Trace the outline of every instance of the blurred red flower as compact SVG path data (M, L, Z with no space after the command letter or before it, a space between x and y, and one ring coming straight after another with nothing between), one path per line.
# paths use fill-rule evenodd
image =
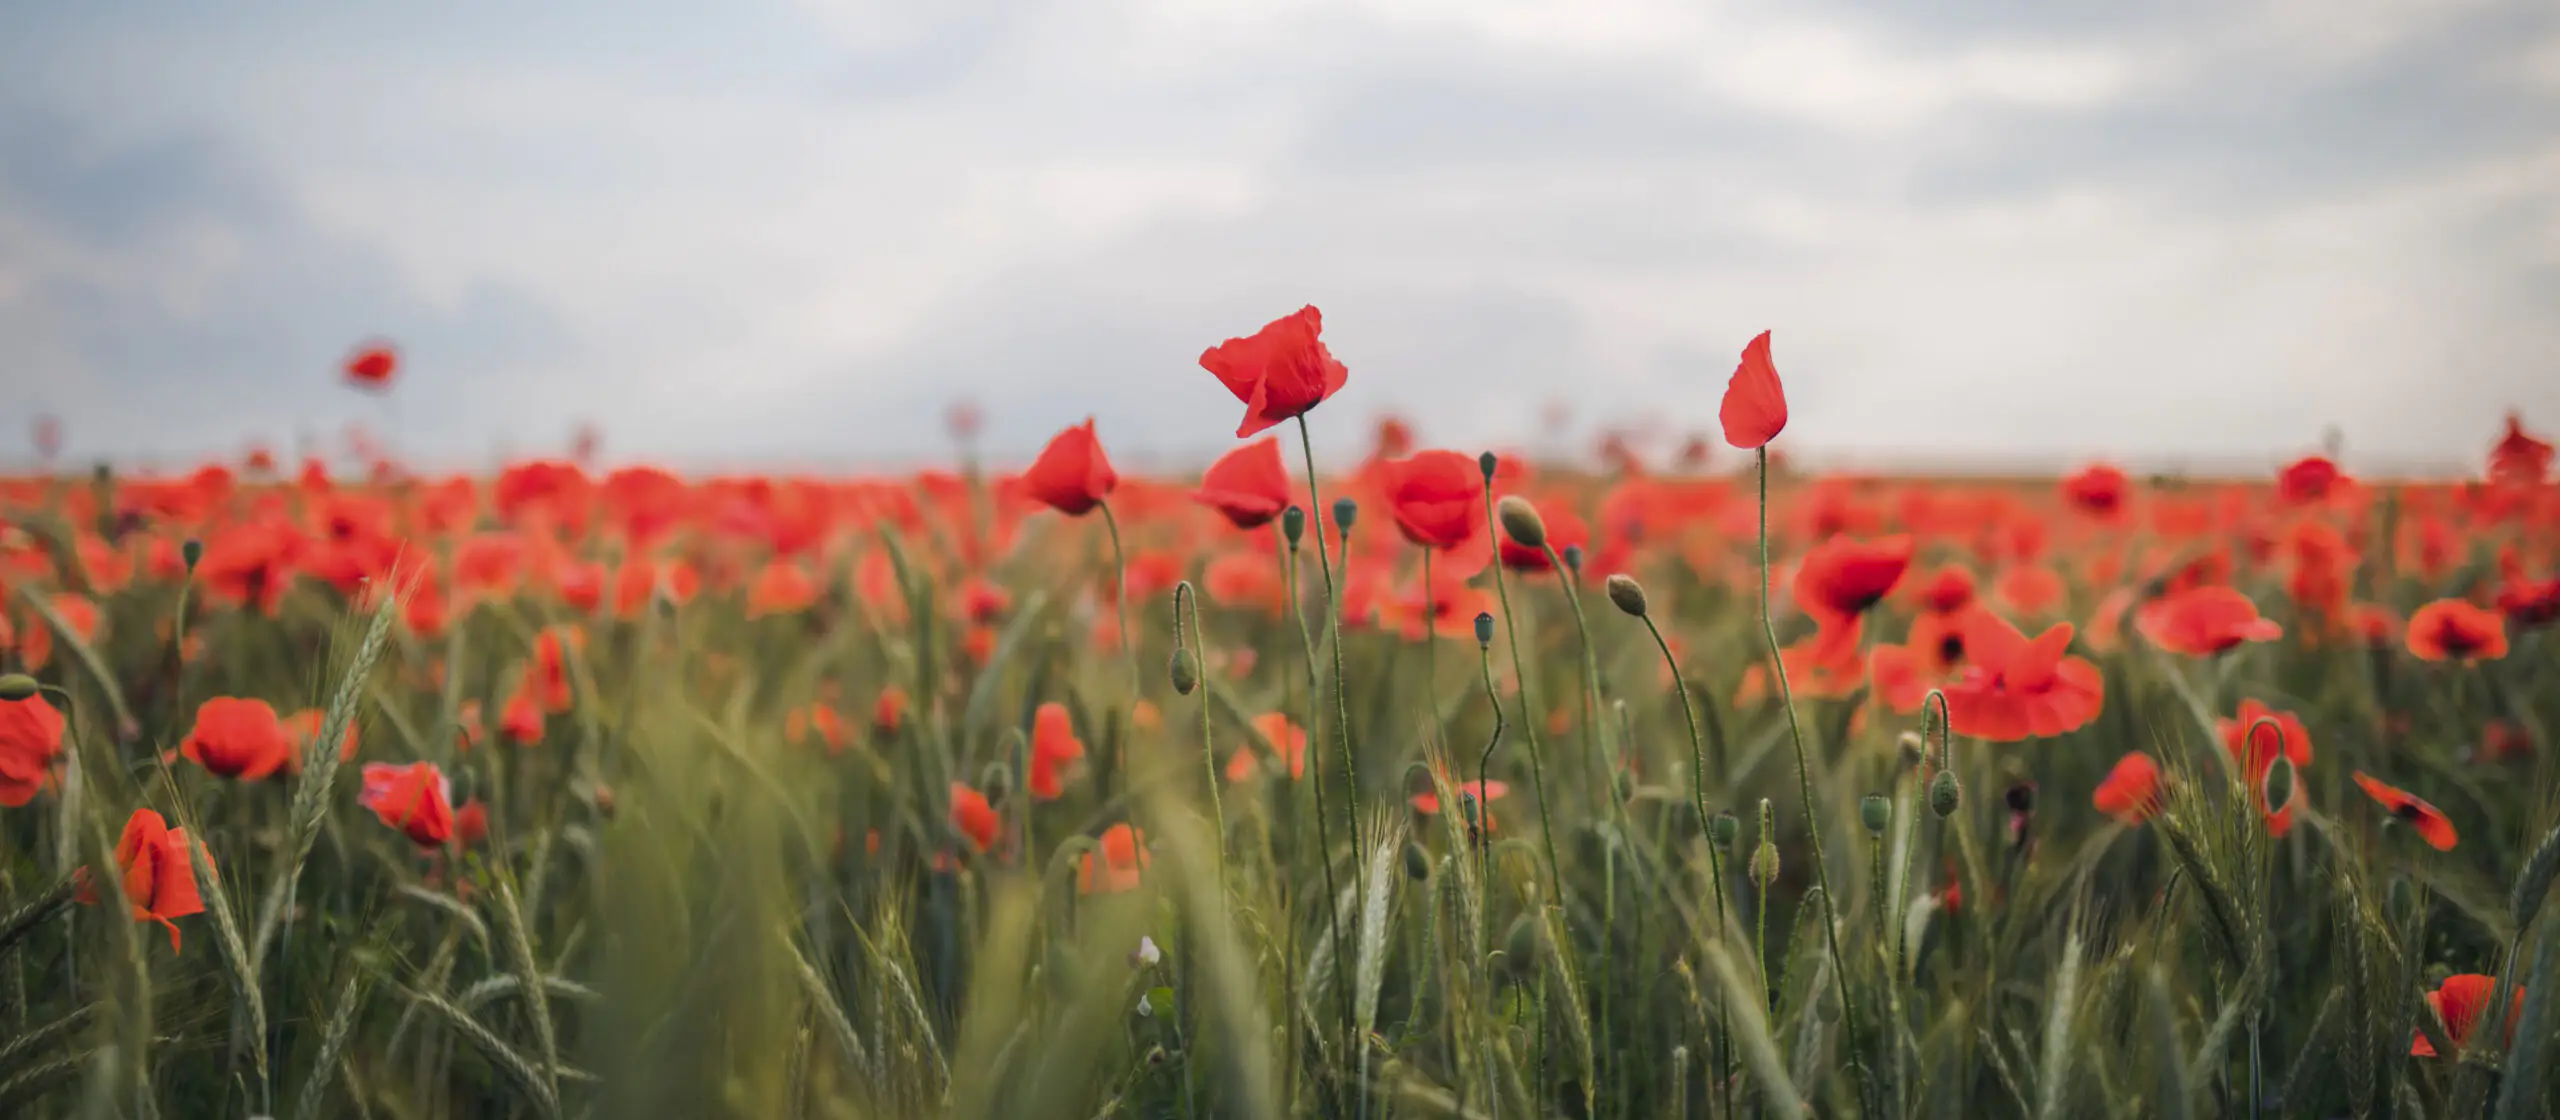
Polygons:
M1202 353L1198 363L1216 376L1247 409L1235 436L1248 437L1310 410L1345 386L1348 369L1333 356L1321 340L1322 318L1319 310L1312 305L1273 321L1252 336L1230 339Z
M2142 605L2136 613L2136 629L2150 642L2172 652L2195 657L2215 655L2247 642L2270 641L2282 636L2282 627L2272 620L2261 617L2254 602L2244 594L2228 586L2210 585L2167 594Z
M2493 480L2513 483L2538 484L2549 474L2556 451L2551 443L2532 436L2523 429L2520 414L2511 410L2506 414L2504 435L2489 453L2489 475Z
M1238 529L1256 529L1268 523L1290 504L1291 492L1277 437L1266 437L1227 452L1207 469L1192 499L1216 510Z
M2496 979L2480 974L2457 974L2445 977L2436 991L2424 994L2427 1005L2443 1022L2447 1040L2457 1047L2469 1047L2478 1020L2495 997ZM2517 985L2510 996L2506 1034L2511 1038L2523 1008L2525 991L2523 985ZM2414 1056L2440 1057L2423 1030L2415 1031L2410 1053Z
M1859 616L1887 596L1907 572L1914 552L1914 539L1903 533L1869 541L1838 534L1811 548L1799 565L1792 585L1798 606L1818 619L1835 620Z
M1053 800L1063 795L1063 768L1084 757L1085 747L1074 731L1071 715L1063 703L1048 702L1036 709L1030 747L1030 769L1028 784L1033 796L1040 800Z
M2505 657L2509 648L2502 615L2458 599L2440 599L2421 606L2408 620L2405 643L2412 654L2424 660L2493 660Z
M2293 801L2300 796L2300 770L2312 763L2312 744L2306 728L2294 713L2273 709L2254 698L2241 701L2233 718L2216 720L2225 750L2253 790L2272 837L2287 836L2294 821ZM2294 789L2283 806L2269 804L2266 789L2275 759L2281 755L2296 771ZM2264 729L2259 728L2262 720L2269 722Z
M1001 834L1003 820L983 793L964 783L955 781L950 784L950 802L949 817L954 827L981 853L990 849Z
M1480 569L1493 552L1484 535L1483 478L1475 461L1455 451L1427 450L1403 460L1382 464L1383 489L1392 519L1409 542L1425 547L1472 558L1472 562L1443 565L1467 576Z
M2101 519L2111 519L2123 511L2130 486L2128 476L2120 469L2108 463L2095 463L2065 477L2060 484L2064 498L2075 509Z
M181 949L180 933L173 919L204 912L191 849L192 843L185 829L170 829L158 811L138 808L128 819L115 852L126 897L132 906L132 917L138 921L158 921L169 931L173 952ZM211 869L212 861L208 852L205 865Z
M2289 504L2312 504L2324 501L2345 477L2334 461L2324 456L2313 455L2304 457L2284 467L2278 474L2278 489L2280 497Z
M287 764L293 745L274 710L266 701L216 696L200 704L193 727L182 742L179 754L219 777L248 781L262 780Z
M373 343L358 349L345 360L342 367L345 378L358 387L377 390L387 388L396 375L399 365L399 357L395 348L387 343Z
M403 766L374 762L363 766L359 805L375 812L385 825L399 831L422 850L440 847L454 835L455 823L448 782L435 764L421 761Z
M1950 727L1957 733L1999 742L2056 736L2081 727L2096 717L2103 705L2103 680L2095 666L2083 659L2065 655L2075 628L2069 623L2057 623L2031 641L2014 626L1990 610L1977 608L1966 617L1964 646L1971 665L1945 689Z
M2427 844L2440 851L2449 851L2458 844L2458 834L2448 818L2432 804L2406 791L2380 781L2361 771L2356 771L2352 776L2360 788L2399 820L2411 826Z
M1095 435L1095 421L1090 417L1081 424L1065 429L1052 438L1032 465L1021 477L1021 484L1029 497L1070 516L1081 516L1092 509L1114 490L1119 480Z
M0 806L17 807L25 805L52 780L52 766L61 751L66 721L41 694L14 701L0 701Z
M1084 854L1079 872L1078 887L1080 894L1110 894L1133 890L1140 885L1142 869L1150 865L1151 857L1146 849L1143 832L1126 823L1117 823L1105 830L1097 840L1098 851Z
M2119 760L2093 794L2093 807L2127 825L2140 825L2160 810L2162 776L2156 760L2145 752L2129 752Z

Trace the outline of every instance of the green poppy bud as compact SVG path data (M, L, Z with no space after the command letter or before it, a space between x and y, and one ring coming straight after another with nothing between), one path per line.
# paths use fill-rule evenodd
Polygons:
M1001 761L988 765L982 772L979 785L990 807L1002 807L1010 792L1013 777L1011 767Z
M1514 542L1525 548L1540 549L1547 541L1547 532L1542 517L1531 503L1517 494L1501 498L1496 509L1497 518L1505 534Z
M1730 810L1720 810L1713 817L1709 833L1712 841L1718 848L1729 848L1738 839L1740 824L1738 816Z
M1168 669L1170 680L1177 693L1187 696L1193 692L1199 683L1198 665L1189 648L1178 646L1172 653Z
M1488 612L1479 612L1474 619L1474 632L1480 648L1489 648L1494 636L1494 617Z
M200 539L188 538L180 545L180 555L186 569L191 572L196 568L202 557L204 547Z
M1281 525L1286 542L1293 551L1299 546L1304 534L1306 517L1304 510L1299 506L1291 505L1281 514Z
M1346 496L1337 498L1333 503L1331 511L1333 523L1340 532L1348 534L1355 522L1358 510L1358 504L1355 499Z
M1483 478L1489 483L1494 477L1497 471L1498 459L1494 452L1489 451L1481 452L1478 458L1478 464Z
M1756 886L1765 889L1777 879L1781 869L1780 854L1775 844L1764 838L1753 852L1749 867L1750 876Z
M34 697L39 691L39 683L31 675L12 673L0 676L0 701L11 702L20 702Z
M1624 613L1630 616L1641 618L1646 616L1648 608L1646 593L1640 584L1631 576L1622 573L1609 576L1605 583L1606 592L1611 601Z
M1929 803L1934 814L1942 819L1952 816L1961 807L1961 787L1953 771L1949 769L1940 771L1932 781L1929 791Z
M1578 580L1581 574L1584 556L1581 546L1577 545L1567 545L1560 551L1561 558L1572 575Z
M1891 813L1889 802L1882 794L1872 792L1862 797L1860 803L1860 816L1862 824L1871 834L1880 835L1889 827Z
M1427 854L1420 845L1409 841L1404 847L1402 854L1405 872L1409 878L1417 882L1427 881L1430 876L1430 868Z

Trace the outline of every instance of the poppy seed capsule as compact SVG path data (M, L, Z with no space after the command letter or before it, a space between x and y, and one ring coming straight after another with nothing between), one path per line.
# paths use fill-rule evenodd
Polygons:
M1514 542L1525 548L1538 549L1546 545L1547 531L1542 518L1532 504L1518 495L1508 495L1499 500L1496 511L1498 520L1505 534Z
M1961 805L1961 787L1952 770L1941 770L1932 782L1929 791L1929 803L1934 814L1942 819L1952 816Z
M1483 478L1489 483L1494 477L1497 471L1498 459L1494 452L1488 451L1480 453L1477 461Z
M1710 831L1710 837L1714 844L1720 848L1729 848L1738 838L1740 824L1738 816L1730 810L1720 810L1714 815Z
M1358 504L1355 499L1347 496L1338 498L1333 502L1331 511L1333 523L1340 532L1348 533L1355 523L1358 509Z
M1881 835L1889 825L1891 813L1888 801L1882 794L1872 792L1862 797L1859 805L1861 822L1871 834Z
M1610 575L1605 582L1606 592L1611 601L1624 613L1630 616L1641 618L1647 616L1648 604L1644 589L1634 578L1622 573Z
M2272 762L2265 777L2262 795L2268 811L2273 812L2289 806L2294 792L2295 780L2294 770L2290 759L2278 753Z
M1764 838L1754 851L1749 867L1750 876L1755 885L1765 890L1768 885L1777 879L1781 868L1779 852L1773 843Z
M0 676L0 702L20 702L35 697L40 686L34 678L25 674L12 673Z
M192 572L200 562L204 547L200 539L188 538L180 544L180 556L186 570Z
M1198 665L1188 647L1177 647L1172 653L1168 669L1170 680L1177 693L1187 696L1193 692L1198 684Z
M1582 549L1579 545L1566 545L1561 552L1561 556L1567 568L1578 580L1581 574L1584 556Z
M1493 640L1494 626L1494 617L1488 612L1479 612L1474 618L1474 633L1481 648L1488 648Z
M1301 506L1291 505L1284 510L1281 516L1281 524L1285 540L1291 549L1296 549L1304 536L1306 514Z

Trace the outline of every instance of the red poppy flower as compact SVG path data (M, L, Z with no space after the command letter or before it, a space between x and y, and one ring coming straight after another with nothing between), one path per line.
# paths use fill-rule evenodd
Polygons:
M1292 493L1277 437L1267 437L1234 449L1219 458L1204 474L1199 488L1192 493L1193 500L1216 510L1238 529L1256 529L1268 523L1290 504Z
M1126 823L1110 825L1097 840L1098 852L1088 852L1083 857L1079 872L1078 887L1080 893L1095 894L1120 893L1136 889L1140 885L1142 869L1150 865L1152 859L1146 849L1143 832Z
M2526 576L2521 562L2510 549L2501 555L2502 580L2495 596L2496 605L2509 621L2522 629L2536 629L2560 620L2560 578L2533 580Z
M217 697L204 701L198 709L194 725L182 743L179 753L216 776L247 781L262 780L287 764L293 746L273 708L263 700Z
M2122 511L2130 486L2128 476L2120 469L2110 464L2096 463L2063 478L2061 488L2065 500L2076 509L2102 519L2111 518Z
M1499 780L1481 779L1460 784L1452 783L1456 793L1463 797L1472 795L1480 807L1507 796L1507 784ZM1412 794L1408 801L1416 811L1426 815L1432 815L1440 812L1441 804L1435 788Z
M544 737L547 721L543 709L534 699L530 692L519 690L502 709L500 720L500 732L510 741L520 746L537 746Z
M2311 504L2325 500L2344 476L2335 462L2323 456L2314 455L2304 457L2286 466L2279 472L2278 487L2281 498L2289 504Z
M2492 660L2504 657L2509 651L2503 616L2458 599L2440 599L2420 607L2408 620L2405 643L2412 654L2424 660Z
M1748 343L1722 397L1719 416L1726 442L1739 449L1750 450L1765 446L1783 430L1789 416L1782 386L1771 357L1771 334L1765 331Z
M448 781L433 763L419 762L403 766L380 763L367 764L363 769L359 806L373 810L385 825L399 831L421 849L433 849L446 843L454 835L455 823Z
M2458 842L2458 834L2448 818L2432 804L2405 791L2382 782L2361 771L2356 771L2352 776L2360 788L2395 817L2411 826L2427 844L2440 851L2451 851Z
M352 383L362 388L375 389L387 388L395 376L399 363L397 351L388 343L369 345L359 349L347 358L343 364L344 375Z
M1303 777L1307 734L1284 714L1274 712L1253 717L1251 724L1283 761L1291 779L1298 780ZM1230 756L1224 775L1232 784L1249 780L1259 772L1256 758L1251 748L1240 748Z
M981 853L990 849L1001 834L1003 820L983 793L964 783L950 782L950 803L949 818L954 827Z
M822 702L814 702L791 710L785 717L785 740L796 746L806 741L813 731L830 756L839 754L851 745L851 729L836 709Z
M204 912L191 850L191 842L185 829L169 829L162 815L150 809L137 809L129 818L114 854L120 869L123 888L136 921L158 921L169 930L173 952L181 948L180 933L173 919Z
M1230 339L1202 353L1198 363L1216 376L1247 408L1236 437L1248 437L1312 409L1346 385L1348 368L1334 358L1321 340L1322 318L1319 310L1311 305L1271 322L1252 336Z
M1483 479L1476 461L1451 450L1426 450L1406 459L1382 464L1382 483L1391 516L1406 539L1415 544L1450 552L1475 544L1487 558L1492 551L1480 541L1484 532ZM1482 566L1480 560L1461 574L1470 574Z
M467 801L455 811L454 835L456 844L465 848L474 847L485 841L489 830L487 805L476 799Z
M1049 442L1020 480L1026 496L1070 516L1081 516L1094 508L1117 487L1118 478L1096 437L1094 420L1090 417L1081 424L1064 429Z
M2160 810L2162 774L2156 761L2146 752L2130 752L2121 757L2093 794L2093 806L2101 812L2127 825L2139 825Z
M896 735L902 727L909 699L903 689L895 685L889 685L880 692L873 707L872 724L875 731L884 738Z
M1202 588L1208 599L1226 607L1257 607L1276 619L1286 610L1286 589L1270 556L1249 552L1229 552L1211 560L1204 572Z
M52 766L61 751L65 720L40 694L16 701L0 701L0 806L17 807L27 804L52 778Z
M1811 634L1783 648L1780 655L1791 692L1798 698L1837 699L1852 695L1865 680L1868 663L1861 655L1862 620L1856 615L1824 622ZM1745 703L1767 693L1768 684L1765 664L1755 663L1746 668L1740 682L1738 703Z
M1870 677L1877 695L1893 710L1906 714L1918 711L1925 702L1928 692L1955 678L1965 666L1964 617L1926 612L1915 619L1903 644L1879 644L1870 655Z
M1376 615L1380 626L1394 630L1408 642L1435 639L1466 639L1472 636L1475 615L1495 609L1494 595L1467 584L1467 575L1434 568L1428 588L1422 587L1418 574L1411 589L1399 588L1376 603Z
M2489 476L2494 480L2537 485L2549 472L2555 455L2554 446L2525 432L2519 412L2509 411L2506 417L2506 430L2501 440L2492 449L2489 456Z
M788 559L776 558L759 571L749 588L747 610L749 619L805 611L817 601L818 586L801 565Z
M2213 585L2197 587L2159 597L2143 605L2136 613L2136 628L2147 640L2171 652L2199 657L2221 653L2243 643L2275 640L2282 635L2281 625L2260 615L2252 599L2228 586Z
M2021 614L2033 616L2052 613L2067 596L2067 586L2062 576L2049 567L2039 564L2021 564L2009 567L2000 574L1995 586L1997 597L2008 608Z
M2103 705L2103 680L2095 666L2083 659L2065 654L2075 629L2068 623L2058 623L2030 641L2014 626L1991 611L1977 608L1966 617L1964 646L1972 664L1945 690L1950 726L1957 733L2000 742L2059 735L2081 727L2096 717Z
M1808 551L1797 569L1792 588L1799 607L1820 619L1844 619L1860 615L1887 596L1907 571L1914 551L1914 540L1905 533L1868 541L1842 535L1832 537Z
M2298 771L2312 762L2312 741L2300 719L2291 712L2276 710L2254 699L2243 699L2233 718L2216 720L2226 751L2255 791L2261 812L2266 816L2269 835L2280 838L2288 834L2294 819L2291 797L2282 807L2266 803L2266 784L2276 758L2282 756ZM2258 729L2261 720L2271 721L2271 728Z
M1074 731L1070 713L1062 703L1043 703L1036 711L1030 746L1030 769L1028 785L1034 797L1041 800L1053 800L1063 795L1063 768L1085 756L1085 747Z
M1976 581L1971 571L1961 565L1950 563L1939 568L1920 588L1921 602L1927 611L1942 615L1956 615L1972 604L1976 596Z
M2425 994L2426 1004L2442 1020L2448 1041L2458 1047L2468 1047L2480 1017L2495 997L2496 979L2480 974L2457 974L2446 977L2437 990ZM2523 1008L2525 989L2518 984L2510 995L2506 1034L2511 1039ZM2439 1057L2423 1031L2416 1031L2410 1051L2411 1056Z

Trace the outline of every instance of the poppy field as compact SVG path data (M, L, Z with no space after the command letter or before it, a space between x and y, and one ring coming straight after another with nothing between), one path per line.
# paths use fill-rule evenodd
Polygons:
M2549 730L2560 717L2560 495L2551 446L2509 415L2467 478L2359 478L2314 452L2245 478L2143 477L2101 462L2049 479L1808 474L1785 461L1786 381L1767 333L1702 380L1696 438L1652 458L1613 440L1588 464L1420 446L1408 425L1327 409L1350 375L1312 306L1209 348L1170 393L1231 394L1244 410L1234 449L1193 477L1120 476L1093 420L1065 428L1029 464L982 466L960 411L953 464L890 477L695 476L573 455L442 477L390 461L284 464L265 452L180 473L52 471L0 481L0 1115L52 1117L2543 1117L2554 1113L2560 815ZM395 393L410 374L395 347L370 345L336 371L354 392ZM1316 462L1311 426L1375 424L1360 462Z

